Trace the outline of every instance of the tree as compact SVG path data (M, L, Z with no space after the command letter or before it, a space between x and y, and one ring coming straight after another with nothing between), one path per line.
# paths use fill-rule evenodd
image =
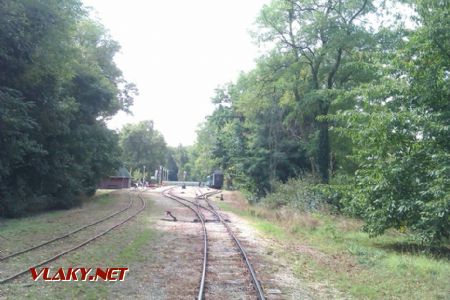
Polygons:
M126 166L133 170L146 168L146 178L148 179L155 170L159 169L160 166L165 165L167 148L163 137L160 132L154 129L153 125L153 121L143 121L136 124L128 124L124 126L120 132L120 144L123 155L122 159Z
M2 157L0 161L0 216L15 216L38 210L70 207L80 203L80 196L93 194L101 177L108 175L118 164L118 143L116 134L106 128L105 121L119 110L127 110L131 103L135 87L124 80L120 71L113 62L114 55L119 49L117 43L111 40L104 28L88 18L79 0L45 1L6 0L0 2L0 111L0 136Z
M176 147L174 147L170 149L171 154L176 166L177 173L175 174L178 180L179 179L183 178L183 175L185 171L190 175L192 175L192 163L190 163L196 159L194 159L189 157L192 151L191 147L186 147L180 144ZM195 175L193 178L197 178ZM169 169L171 169L169 165ZM202 179L197 179L200 180Z
M178 181L178 174L179 168L175 160L174 155L174 149L169 147L166 156L167 166L169 174L168 175L168 180L171 181Z
M260 42L276 42L276 46L281 53L285 53L291 59L287 67L292 75L291 93L297 105L303 108L313 106L315 116L327 116L333 101L342 89L348 89L362 78L358 76L362 69L356 63L358 58L357 53L367 48L370 44L370 34L364 24L364 16L374 9L371 0L340 1L336 0L311 1L307 0L278 0L264 7L258 20L260 31L257 36ZM330 157L329 125L326 119L316 120L315 125L318 129L317 160L322 181L326 183L329 181Z
M450 145L449 141L450 99L449 81L450 67L449 21L450 7L445 1L418 1L416 6L418 27L415 31L405 37L398 44L399 48L385 65L383 78L359 91L361 109L342 112L336 117L343 127L342 131L354 140L354 157L358 164L354 197L348 206L355 209L367 222L365 228L371 235L379 235L389 228L396 228L413 232L420 241L427 243L436 243L450 237Z

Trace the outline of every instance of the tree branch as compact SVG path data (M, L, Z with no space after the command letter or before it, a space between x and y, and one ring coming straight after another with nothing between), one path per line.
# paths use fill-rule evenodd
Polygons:
M347 24L348 25L350 25L358 15L362 13L366 6L368 2L368 0L364 0L362 7L351 17Z
M334 77L340 65L343 51L343 49L339 47L335 63L333 67L328 76L327 83L327 88L330 89L334 86L333 85Z

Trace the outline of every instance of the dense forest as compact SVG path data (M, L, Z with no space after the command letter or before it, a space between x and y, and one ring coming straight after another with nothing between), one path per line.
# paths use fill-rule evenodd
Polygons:
M450 2L440 0L388 1L355 0L343 1L275 0L262 8L252 36L265 52L257 61L254 69L241 74L237 80L220 86L212 100L216 108L199 130L196 145L190 150L188 167L193 175L204 177L209 170L220 169L225 170L227 187L246 190L251 199L262 200L265 205L274 208L286 205L309 211L325 206L333 211L359 217L366 221L365 229L372 237L392 228L411 231L419 241L430 243L441 241L450 235Z
M120 110L128 111L133 102L133 96L137 91L134 85L125 80L112 59L120 48L101 25L88 17L88 13L79 0L1 0L0 5L0 216L17 216L32 211L71 207L79 203L81 196L94 194L99 179L115 170L120 164L119 135L106 127L106 120Z

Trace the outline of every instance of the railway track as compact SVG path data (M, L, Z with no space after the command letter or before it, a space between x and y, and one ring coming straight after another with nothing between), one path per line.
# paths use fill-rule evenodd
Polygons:
M3 265L17 258L21 258L24 254L39 250L44 250L49 246L53 246L57 243L67 238L72 237L79 233L83 232L88 228L93 227L96 225L101 224L108 220L130 211L131 213L123 219L104 230L99 233L95 231L80 243L77 243L76 245L62 251L60 250L55 254L52 255L37 263L33 263L27 267L15 272L3 278L0 278L0 285L11 281L29 272L30 268L37 268L47 264L86 245L104 235L135 217L145 209L146 203L139 193L137 196L137 201L129 194L129 201L128 206L113 213L107 216L62 235L36 245L10 254L0 258L0 263L1 269L5 269ZM137 210L133 211L136 202L140 202L141 206L137 205Z
M218 192L215 191L206 193L199 193L199 189L196 190L196 194L195 201L173 194L173 188L163 192L163 195L178 202L192 211L196 216L202 227L203 237L203 256L202 273L199 284L197 300L201 299L254 298L261 300L265 299L264 293L244 248L226 221L222 216L210 202L208 197ZM206 205L199 202L204 200Z

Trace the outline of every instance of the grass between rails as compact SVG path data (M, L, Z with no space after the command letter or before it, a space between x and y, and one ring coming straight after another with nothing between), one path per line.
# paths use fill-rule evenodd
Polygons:
M159 212L153 212L152 200L147 200L147 210L136 218L116 229L92 243L74 252L64 256L48 266L53 271L60 267L66 268L71 267L101 268L114 267L128 267L129 271L124 282L46 282L40 281L36 282L23 278L19 281L0 286L0 299L5 296L9 299L34 299L39 298L62 299L99 299L132 297L133 291L138 290L134 285L143 267L141 261L151 261L153 254L145 249L159 236L151 227L154 220L153 213L160 214Z
M17 219L0 219L0 254L5 254L16 251L36 244L67 232L90 221L86 212L107 216L109 210L113 211L115 205L126 197L125 195L116 193L102 193L90 198L85 199L82 206L67 210L59 210L51 211Z
M316 286L316 283L329 282L340 291L358 299L450 299L450 252L448 247L444 247L435 251L428 252L411 243L406 235L392 231L381 237L371 238L361 230L361 222L343 217L319 214L303 214L280 210L270 211L260 207L244 205L236 202L217 202L223 210L228 210L245 218L257 229L266 236L279 241L274 250L278 255L282 256L292 264L295 275Z

